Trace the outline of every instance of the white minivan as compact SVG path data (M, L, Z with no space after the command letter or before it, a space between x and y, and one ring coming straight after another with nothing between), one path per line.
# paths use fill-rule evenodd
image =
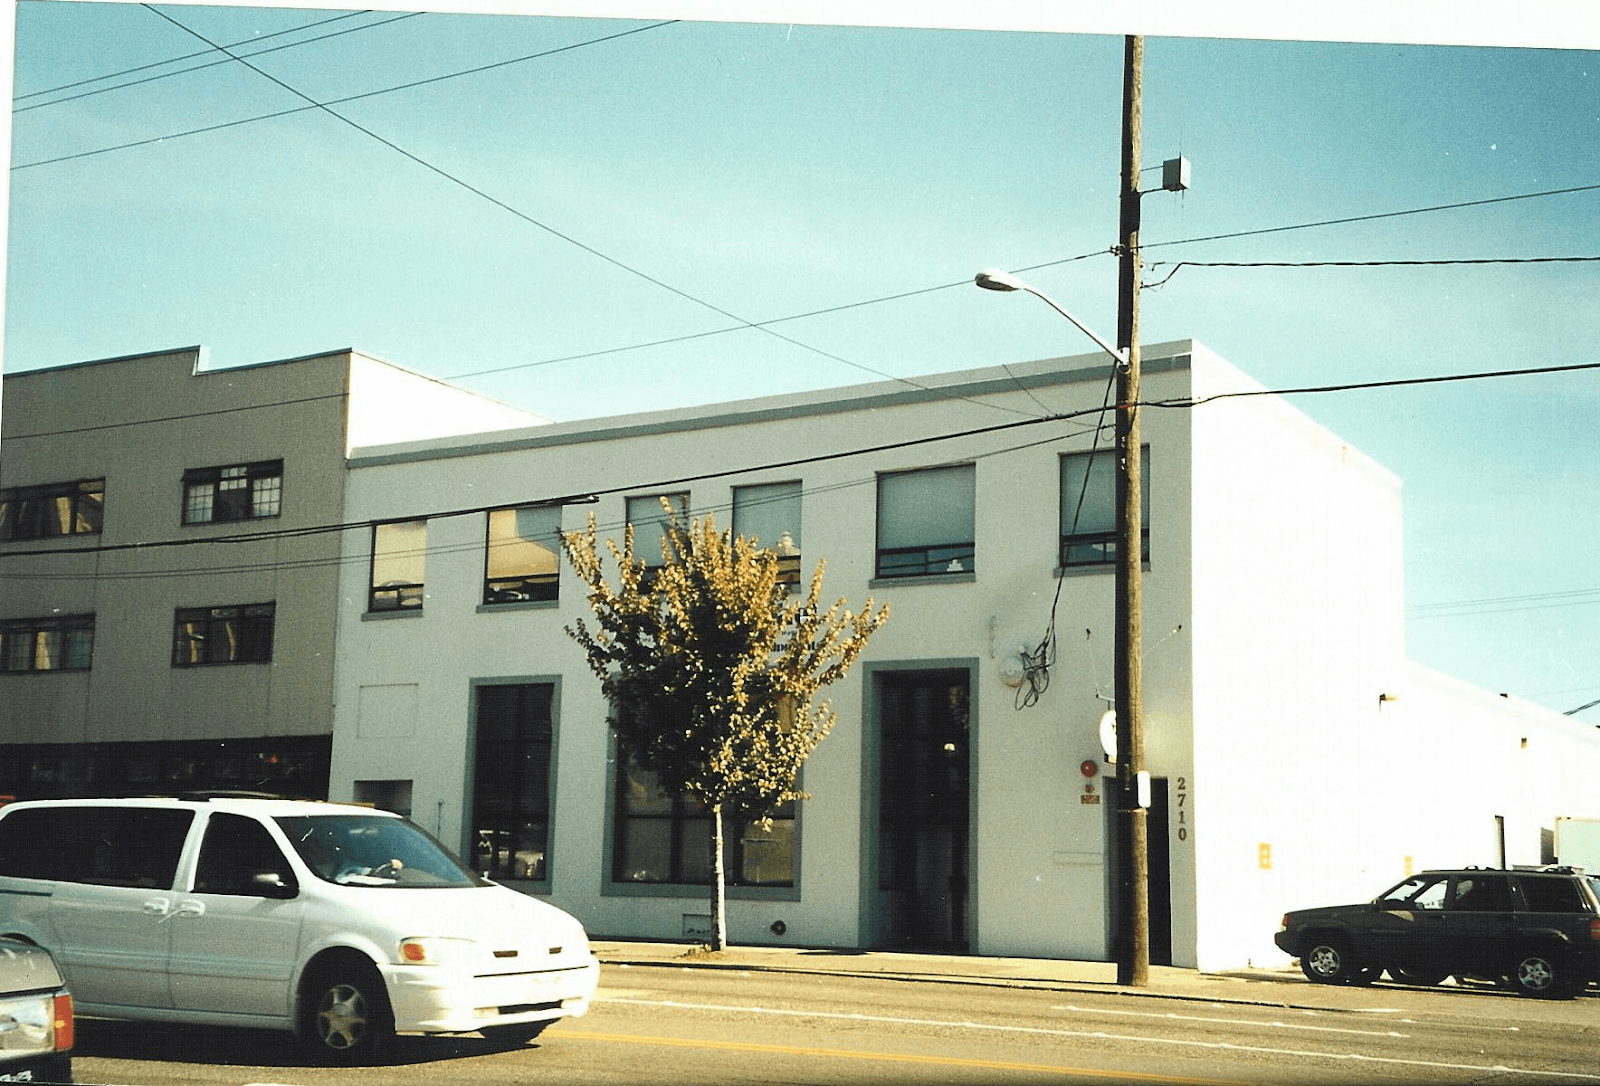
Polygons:
M295 1030L320 1055L347 1063L368 1060L394 1032L472 1033L524 1043L557 1018L584 1014L597 987L599 967L580 922L549 904L478 877L423 830L397 814L317 801L219 797L190 799L55 800L13 803L0 809L0 936L16 937L51 950L65 972L81 1015Z

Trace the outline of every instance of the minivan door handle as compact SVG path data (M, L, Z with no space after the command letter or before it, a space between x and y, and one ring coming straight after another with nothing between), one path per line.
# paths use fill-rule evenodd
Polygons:
M155 916L166 916L170 908L170 901L164 898L146 899L142 907L144 914Z
M180 903L171 915L171 919L186 917L198 917L204 915L206 909L204 901L190 900Z

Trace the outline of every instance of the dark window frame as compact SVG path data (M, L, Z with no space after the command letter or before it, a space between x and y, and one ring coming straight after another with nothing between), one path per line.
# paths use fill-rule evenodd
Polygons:
M1114 467L1118 449L1108 448L1061 454L1058 467L1060 510L1057 562L1059 569L1115 568L1120 535L1115 525L1117 504ZM1150 476L1151 447L1146 443L1141 445L1141 564L1150 562L1151 481ZM1100 505L1100 486L1089 486L1108 474L1093 467L1102 462L1111 463L1109 505L1112 526L1108 528L1096 520L1090 520L1091 528L1075 520L1091 504L1090 495L1094 496L1093 505ZM1091 466L1074 492L1069 488L1068 465L1075 462L1089 462Z
M101 534L103 527L105 478L81 478L63 482L0 489L0 542L14 542ZM66 509L67 531L47 531L46 526L60 527L63 501Z
M516 508L492 510L485 516L485 559L482 603L486 605L558 601L559 597L561 555L559 539L561 531L562 508L558 506L525 506ZM495 576L493 570L496 546L494 526L496 515L510 514L514 516L522 512L553 512L555 523L555 545L552 549L557 564L554 572L535 572L517 573L506 571L504 576ZM515 537L510 544L502 543L497 546L514 546L518 544L537 546L541 541L536 538L525 536L513 530Z
M485 681L473 683L472 792L467 846L463 851L475 871L498 881L528 882L548 886L551 878L559 684L555 678L531 678L524 680ZM502 707L491 704L495 698L507 701ZM538 809L541 792L544 810Z
M92 670L95 614L22 618L0 620L0 673L18 674L65 671L78 672ZM40 654L40 638L53 634L58 637L56 654ZM32 644L27 666L16 666L26 643ZM42 658L47 661L58 654L63 662L56 666L39 666Z
M877 480L875 526L875 579L890 580L971 576L975 572L976 532L976 464L970 462L938 465L878 473ZM918 545L885 546L885 484L893 485L892 480L921 476L930 477L937 473L959 472L970 473L973 498L970 539L926 543Z
M380 555L378 544L380 534L384 529L404 525L421 525L422 543L418 560L425 574L427 547L427 518L411 518L402 520L376 522L372 526L369 538L370 544L368 613L421 613L425 600L425 581L407 581L403 579L387 579L381 584L377 583L380 559L391 560L396 556L410 554L410 551L387 551Z
M176 609L174 618L172 664L174 668L189 668L272 662L275 636L275 601L262 603ZM227 646L227 656L213 646ZM197 625L204 625L202 630L193 629Z
M733 486L730 522L735 535L751 536L750 532L740 526L741 510L748 510L768 504L786 504L791 501L795 504L795 515L792 530L786 530L776 539L757 539L762 548L775 554L778 560L778 584L798 585L802 580L803 526L803 488L800 480L783 480L770 483Z
M711 812L689 794L667 795L654 786L654 774L639 767L619 742L615 761L610 880L612 887L708 887L712 871L710 854ZM781 804L771 816L771 829L762 829L759 819L740 825L724 820L724 877L728 890L796 890L800 882L800 869L797 801ZM631 829L665 825L667 870L651 875L636 863L643 858L630 851ZM751 853L751 846L788 837L788 878L763 880L749 879L746 871L760 862L758 853ZM633 808L635 785L644 790L637 811ZM690 856L691 849L701 849L699 860ZM751 836L759 832L769 837Z
M284 460L278 459L189 469L183 473L182 524L188 526L275 518L281 515L284 468Z

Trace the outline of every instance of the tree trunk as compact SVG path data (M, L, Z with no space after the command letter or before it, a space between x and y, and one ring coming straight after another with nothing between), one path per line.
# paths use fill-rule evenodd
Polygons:
M726 902L723 839L723 817L721 804L714 804L712 808L712 837L711 842L712 858L711 915L709 949L714 952L723 950L726 946Z

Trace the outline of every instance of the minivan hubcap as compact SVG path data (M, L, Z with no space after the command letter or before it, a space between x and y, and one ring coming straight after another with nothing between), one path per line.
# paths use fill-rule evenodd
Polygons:
M1311 953L1311 966L1319 975L1330 976L1337 974L1340 967L1339 957L1336 951L1326 946L1318 946Z
M337 985L325 991L320 1002L318 1017L319 1036L329 1048L346 1049L358 1043L368 1020L364 998L359 990L349 985Z

